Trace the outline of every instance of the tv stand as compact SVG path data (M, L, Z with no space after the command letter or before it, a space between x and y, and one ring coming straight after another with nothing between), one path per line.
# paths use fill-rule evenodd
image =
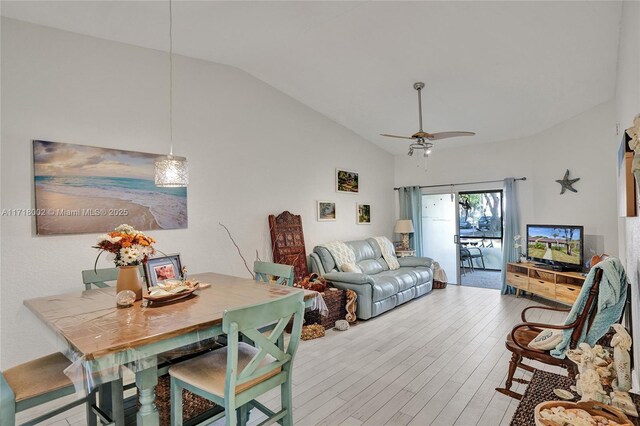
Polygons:
M520 263L507 263L506 280L508 285L516 288L516 296L517 298L522 290L555 301L565 304L573 305L578 295L585 280L585 276L577 272L568 272L556 270L557 266L544 264L542 265L530 262L524 262Z
M561 265L553 265L542 263L534 263L535 267L543 269L556 271L561 272L568 272L569 270L565 267Z

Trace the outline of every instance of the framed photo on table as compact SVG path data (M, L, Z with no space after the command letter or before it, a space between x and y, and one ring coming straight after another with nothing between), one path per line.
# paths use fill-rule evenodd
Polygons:
M180 256L180 254L171 254L165 256L150 258L145 265L145 272L147 287L153 287L157 285L157 283L167 279L182 279L182 266Z

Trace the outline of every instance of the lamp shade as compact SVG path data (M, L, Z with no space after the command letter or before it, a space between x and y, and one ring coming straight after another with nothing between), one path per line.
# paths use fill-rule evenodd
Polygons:
M397 221L394 228L394 232L400 234L409 233L413 233L414 229L412 220L397 220Z
M175 157L171 154L155 161L155 185L159 187L186 187L188 184L188 171L186 159L183 157Z

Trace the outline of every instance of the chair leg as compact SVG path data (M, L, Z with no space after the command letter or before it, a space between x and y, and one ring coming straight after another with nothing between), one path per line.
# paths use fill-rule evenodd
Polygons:
M172 377L170 379L170 399L171 403L170 404L171 408L170 413L172 426L182 426L183 422L182 391L182 387L177 383L177 380Z
M568 368L567 366L568 376L571 380L575 380L577 374L577 370L575 366L569 366Z
M497 391L513 398L517 399L521 399L522 395L518 393L511 390L511 388L513 381L513 377L517 368L523 358L519 355L513 352L509 365L508 373L504 388L496 388L496 392Z
M283 410L286 410L286 414L281 420L281 425L286 426L293 426L293 415L292 392L292 387L291 382L290 371L289 371L287 379L281 386L281 406Z
M15 418L16 414L15 410L16 408L15 397L13 392L4 378L0 372L0 425L16 425L16 420Z
M97 415L94 413L93 408L96 404L96 392L95 390L87 395L87 399L85 405L86 417L86 421L88 426L97 426Z
M224 417L226 420L226 426L235 426L238 424L236 416L237 416L236 411L236 404L235 400L233 401L227 401L225 398L224 405ZM233 397L229 398L233 400Z
M112 410L113 406L111 386L111 382L103 383L103 384L99 385L98 390L98 404L99 408L109 416L112 417Z
M249 417L249 404L245 404L237 409L236 412L238 425L243 426L244 426L248 423Z

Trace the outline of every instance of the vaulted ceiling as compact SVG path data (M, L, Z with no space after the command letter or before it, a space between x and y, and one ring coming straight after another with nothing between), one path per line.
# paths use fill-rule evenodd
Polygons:
M417 130L417 100L412 85L416 80L427 83L423 95L426 131L468 130L477 132L477 136L436 142L440 148L513 139L537 133L614 97L621 3L608 1L420 2L311 2L173 1L174 53L238 67L316 110L390 152L397 154L406 152L408 141L383 138L378 133L411 134ZM168 51L168 1L29 1L23 2L1 1L2 16L149 48Z

